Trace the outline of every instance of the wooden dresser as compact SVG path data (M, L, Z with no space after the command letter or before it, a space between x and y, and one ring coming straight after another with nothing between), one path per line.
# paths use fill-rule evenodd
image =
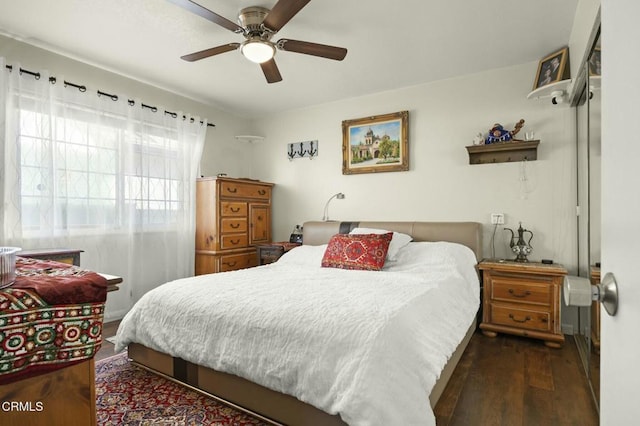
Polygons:
M196 186L196 250L195 271L196 275L236 270L259 265L255 246L271 242L271 198L273 184L259 181L221 177L198 178Z
M561 290L564 278L567 273L565 268L557 264L545 264L532 262L524 263L509 261L484 260L478 265L483 277L483 319L480 327L485 335L495 337L500 332L541 339L550 347L559 348L564 342L564 336L561 330Z

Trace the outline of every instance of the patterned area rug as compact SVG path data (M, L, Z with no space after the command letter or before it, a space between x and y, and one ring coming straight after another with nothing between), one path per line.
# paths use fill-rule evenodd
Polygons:
M231 425L235 426L256 425L266 425L261 421L171 381L147 371L131 363L124 352L96 363L96 397L98 425L111 426L135 425L188 426L214 425L218 426Z

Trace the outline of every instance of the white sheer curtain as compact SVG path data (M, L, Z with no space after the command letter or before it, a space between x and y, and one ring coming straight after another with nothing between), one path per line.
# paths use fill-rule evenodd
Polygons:
M120 291L110 294L105 315L107 320L121 317L140 296L150 289L167 281L193 275L195 222L195 183L207 126L196 117L175 118L163 112L142 108L138 99L132 107L123 95L116 102L108 96L98 96L95 89L83 93L73 87L65 87L61 75L53 85L47 73L41 71L39 78L19 72L20 64L12 64L13 72L6 70L4 58L0 58L0 149L2 156L0 164L2 210L0 227L0 244L31 248L73 248L82 250L82 267L124 277Z

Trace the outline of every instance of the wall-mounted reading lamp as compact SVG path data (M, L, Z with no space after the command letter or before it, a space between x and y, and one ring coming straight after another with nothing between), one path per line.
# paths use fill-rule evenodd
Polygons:
M323 221L327 221L329 220L328 207L331 200L335 198L340 199L344 199L345 195L344 194L340 192L341 193L337 193L330 197L326 203L324 208Z

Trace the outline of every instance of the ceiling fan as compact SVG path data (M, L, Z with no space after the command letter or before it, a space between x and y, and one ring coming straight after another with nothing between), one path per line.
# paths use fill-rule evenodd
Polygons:
M272 37L311 0L279 0L271 10L263 7L255 6L245 8L240 11L238 18L239 25L217 14L190 0L167 0L172 3L200 16L233 32L244 35L245 41L241 43L230 43L207 49L182 56L181 59L191 62L238 49L247 59L260 65L268 83L273 83L281 81L282 77L274 60L274 56L277 50L306 54L340 61L344 59L348 49L303 41L288 39L281 39L276 42L271 41Z

